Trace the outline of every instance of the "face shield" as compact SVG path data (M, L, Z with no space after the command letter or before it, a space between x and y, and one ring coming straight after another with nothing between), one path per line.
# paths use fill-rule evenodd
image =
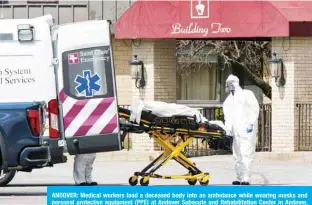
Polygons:
M233 96L235 92L235 83L237 83L233 80L229 80L231 81L227 81L226 84L226 90L225 88L226 93L232 93Z

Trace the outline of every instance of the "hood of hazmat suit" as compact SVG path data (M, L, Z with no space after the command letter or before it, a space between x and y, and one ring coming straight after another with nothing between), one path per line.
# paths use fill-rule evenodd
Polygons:
M234 136L233 143L233 152L235 163L235 167L238 177L237 175L238 181L249 182L251 174L250 168L254 157L256 141L257 127L258 120L259 114L259 105L257 100L255 96L252 91L242 89L239 85L239 80L235 75L230 75L226 81L226 90L229 94L223 104L223 109L225 121L225 128L228 135Z

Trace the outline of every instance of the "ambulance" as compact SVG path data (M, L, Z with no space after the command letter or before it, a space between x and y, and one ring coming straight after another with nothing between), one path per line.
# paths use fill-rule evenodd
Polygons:
M30 19L12 19L0 20L0 152L0 185L6 185L11 181L17 171L27 171L66 162L65 151L72 155L99 152L118 151L122 149L119 129L118 106L112 45L110 27L111 23L107 20L94 20L58 25L54 25L54 19L50 14L36 18ZM5 180L1 179L2 174ZM14 131L14 127L19 129Z

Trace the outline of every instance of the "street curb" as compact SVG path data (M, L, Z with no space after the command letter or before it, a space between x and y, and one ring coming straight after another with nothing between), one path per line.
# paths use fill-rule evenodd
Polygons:
M97 153L97 161L151 161L162 153L159 151L132 151L122 150L124 151L109 152L101 153ZM257 152L254 161L262 163L263 162L312 162L312 152L298 152L288 153L266 152ZM232 155L229 154L225 155L216 155L197 157L191 158L201 161L227 161L232 160ZM73 160L74 156L72 156L66 153L65 155L67 156L69 161Z

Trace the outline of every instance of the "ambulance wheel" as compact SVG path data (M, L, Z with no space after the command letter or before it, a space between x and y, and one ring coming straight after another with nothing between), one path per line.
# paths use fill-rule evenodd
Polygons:
M140 181L141 186L148 186L149 184L149 179L145 178L141 178Z
M187 180L189 185L195 185L197 182L196 178L195 180L189 180L191 179Z
M133 186L137 185L138 181L138 178L135 176L133 176L129 178L129 183L132 187Z

